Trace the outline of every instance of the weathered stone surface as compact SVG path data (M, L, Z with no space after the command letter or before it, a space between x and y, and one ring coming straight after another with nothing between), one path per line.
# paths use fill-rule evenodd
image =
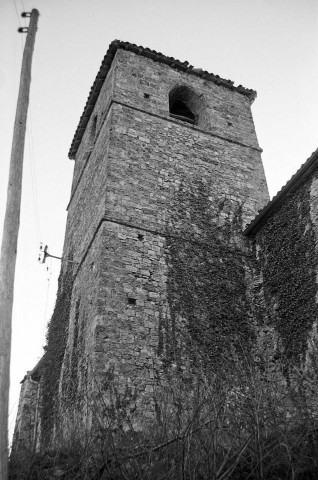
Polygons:
M305 366L308 353L308 346L315 338L315 328L318 311L317 306L317 266L318 262L317 249L317 230L318 226L317 217L317 172L313 172L305 182L299 182L299 186L286 196L277 206L272 208L268 216L261 224L255 236L255 245L258 263L257 270L259 281L258 289L263 298L263 310L259 320L263 319L263 327L270 330L274 329L277 337L275 342L271 342L274 356L278 360L286 364L286 369L292 371L296 365L301 369Z
M28 372L22 382L20 397L12 445L12 454L18 453L21 449L27 452L35 452L39 446L38 441L40 430L40 418L39 405L40 385L39 381L33 380L30 372Z

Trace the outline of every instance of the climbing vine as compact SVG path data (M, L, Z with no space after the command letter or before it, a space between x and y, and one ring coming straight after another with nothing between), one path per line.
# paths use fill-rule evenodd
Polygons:
M48 326L47 337L47 344L45 348L45 357L42 374L42 383L41 422L42 436L43 444L49 445L54 426L54 421L57 417L57 399L59 392L59 383L64 355L65 353L69 322L69 317L71 305L71 298L73 286L72 265L70 263L65 273L61 273L59 281L57 298L54 311Z
M253 329L246 291L246 271L248 259L242 233L241 206L226 197L216 200L211 195L211 187L197 178L189 187L181 186L176 196L168 229L167 251L168 265L168 300L170 308L170 318L161 319L160 329L162 354L165 353L165 358L175 362L182 358L182 343L191 358L193 365L216 368L222 366L222 360L226 357L228 361L232 354L242 350L242 345L248 351L253 341ZM166 339L164 346L162 338Z
M307 182L292 195L286 198L284 202L280 204L261 229L257 235L256 240L259 246L259 264L263 279L263 286L268 320L278 332L282 343L283 355L288 362L299 364L305 355L308 335L314 319L317 318L317 307L316 300L317 288L316 279L317 257L315 249L315 236L310 214L310 182Z

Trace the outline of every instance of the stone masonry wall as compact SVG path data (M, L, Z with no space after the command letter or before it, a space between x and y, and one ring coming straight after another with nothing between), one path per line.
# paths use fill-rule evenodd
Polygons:
M119 101L128 106L134 107L165 118L169 117L169 93L174 87L182 85L188 86L196 92L200 98L201 113L198 128L202 125L202 130L254 147L259 148L254 126L249 99L235 91L229 90L210 81L204 80L189 73L181 72L161 63L122 50L118 50L116 54L116 81L114 85L114 101ZM145 92L150 98L144 97Z
M37 448L37 443L40 426L39 403L39 393L40 385L39 381L36 381L31 378L30 372L28 372L22 383L21 389L17 416L12 445L12 457L17 453L28 452L35 452Z
M104 100L98 102L91 117L82 139L77 155L74 170L71 195L72 198L89 160L92 151L95 145L95 140L96 140L108 114L110 105L112 99L114 86L114 72L115 64L113 64L104 83L100 93L100 98Z
M164 230L166 224L169 220L169 208L181 184L192 182L199 179L206 184L210 191L211 209L215 208L215 200L226 196L232 200L244 204L243 213L243 223L248 222L259 208L266 203L267 198L259 151L219 139L199 131L183 122L174 122L152 116L125 106L115 104L113 108L112 127L109 150L109 174L107 178L105 214L118 221L132 223L149 229Z
M258 262L258 281L255 292L263 297L263 305L259 312L260 322L259 337L272 346L272 355L271 360L280 360L285 366L286 376L292 372L294 367L303 368L308 360L308 349L316 335L317 315L317 267L318 263L317 248L317 192L317 172L283 200L274 210L266 220L257 233L255 239L255 245ZM267 337L272 337L273 341L269 342Z
M101 228L97 234L91 247L81 267L81 274L73 276L68 321L67 338L65 349L56 401L55 434L55 439L57 443L61 437L73 438L78 431L85 430L92 420L92 409L90 403L93 391L97 384L93 363L95 347L95 334L96 326L100 321L100 305L104 304L104 290L101 284L101 256L103 237Z
M98 226L104 214L106 189L106 180L108 173L108 149L110 134L112 112L110 110L104 123L103 128L97 138L94 146L89 155L89 159L80 178L80 182L77 187L73 192L68 209L68 220L65 238L64 253L64 258L69 258L70 252L74 255L74 261L80 262L91 241ZM86 152L83 152L84 157Z

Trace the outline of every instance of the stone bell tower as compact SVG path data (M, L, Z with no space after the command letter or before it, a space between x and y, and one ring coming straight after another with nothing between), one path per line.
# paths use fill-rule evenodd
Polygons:
M69 155L75 162L57 306L62 314L53 316L49 330L47 355L51 355L56 379L55 387L43 373L43 395L48 409L62 398L71 411L79 398L89 397L95 386L106 391L112 380L120 393L130 388L137 406L150 399L157 383L168 372L190 370L207 362L215 366L228 346L238 336L248 337L250 316L246 296L243 229L268 200L268 193L251 110L256 93L217 76L151 50L116 40L109 47L91 90L73 140ZM58 321L64 334L56 340Z

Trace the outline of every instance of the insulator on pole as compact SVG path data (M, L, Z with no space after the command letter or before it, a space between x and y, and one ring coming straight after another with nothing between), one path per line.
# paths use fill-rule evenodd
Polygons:
M27 33L28 31L28 27L19 27L17 31L20 33Z
M26 18L30 18L31 16L31 12L23 12L22 14L21 12L21 17Z

